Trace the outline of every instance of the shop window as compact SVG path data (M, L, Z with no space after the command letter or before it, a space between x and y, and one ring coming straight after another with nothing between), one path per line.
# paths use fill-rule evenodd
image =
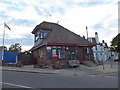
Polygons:
M52 46L53 49L61 49L61 46Z
M68 51L73 52L75 52L75 47L68 47Z
M39 50L39 56L43 56L42 50Z
M39 50L39 58L42 59L43 59L43 51L41 50Z
M58 47L54 46L51 48L55 49Z
M52 51L52 55L53 57L57 56L57 54L56 49L53 49Z
M47 60L51 60L52 58L52 54L51 47L47 47L47 51L46 56Z
M61 59L65 59L65 50L59 49L58 52L58 58Z
M75 47L66 47L66 58L69 60L74 60L78 57L77 56L75 52Z
M63 47L59 46L52 46L52 57L58 57L59 60L64 59L70 60L74 60L77 59L77 56L75 52L75 47L69 47L61 46Z

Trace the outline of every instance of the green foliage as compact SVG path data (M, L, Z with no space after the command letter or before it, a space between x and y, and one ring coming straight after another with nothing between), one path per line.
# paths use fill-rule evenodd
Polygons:
M120 53L120 33L115 37L114 37L111 43L111 45L112 49Z
M15 43L17 44L13 44L9 47L9 51L14 51L21 52L22 48L19 43Z
M3 50L3 46L0 46L0 51L2 51ZM5 46L4 45L4 51L7 51L7 47Z

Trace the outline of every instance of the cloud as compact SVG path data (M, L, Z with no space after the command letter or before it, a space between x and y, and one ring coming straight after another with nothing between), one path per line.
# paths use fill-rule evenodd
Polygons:
M6 45L8 49L10 46L11 45L17 43L19 43L22 47L23 50L22 51L28 50L32 48L31 47L34 45L33 42L34 40L32 35L30 34L25 34L24 38L22 35L17 36L19 35L17 35L11 34L15 37L13 38L9 38L8 34L6 34L5 45L5 47ZM3 39L1 38L0 37L0 42L3 42L1 40ZM16 37L18 38L15 38Z
M6 45L11 44L15 42L19 42L20 41L24 48L25 50L28 45L28 47L33 46L33 36L31 33L35 26L43 21L48 21L56 23L59 21L59 24L68 29L82 36L87 34L86 33L85 27L88 26L89 37L93 37L95 32L97 31L98 32L100 37L100 42L103 38L108 44L112 39L113 37L117 35L118 30L117 26L118 28L118 0L91 0L55 0L57 1L53 0L2 0L4 1L0 1L0 21L1 19L0 25L0 29L3 30L3 22L6 21L6 22L10 27L13 30L9 31L6 30ZM2 42L2 33L0 33L0 42ZM109 32L109 36L108 34Z
M10 23L17 26L34 26L32 25L36 24L36 20L32 20L24 19L19 19L11 18L11 20L7 23Z
M7 38L6 41L8 45L12 43L10 42L15 43L20 43L20 45L24 45L31 46L33 45L33 39L32 35L29 34L24 37L20 38L10 38L12 39Z

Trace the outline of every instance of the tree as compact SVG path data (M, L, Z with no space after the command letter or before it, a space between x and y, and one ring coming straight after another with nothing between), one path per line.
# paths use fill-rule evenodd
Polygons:
M3 50L3 46L0 46L0 51L2 51ZM7 47L5 46L4 45L4 51L7 51Z
M120 33L115 37L114 37L111 43L112 50L116 51L117 53L118 51L118 57L120 62Z
M13 44L9 47L9 51L14 51L21 52L22 48L19 43L15 43L17 44Z
M118 52L119 54L120 52L120 32L118 35L114 37L111 43L111 45L112 49Z

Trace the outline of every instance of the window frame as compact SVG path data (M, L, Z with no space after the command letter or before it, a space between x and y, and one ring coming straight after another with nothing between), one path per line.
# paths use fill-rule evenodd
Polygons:
M35 42L39 40L39 35L38 32L35 36Z
M39 31L41 32L40 33L39 36L40 34L40 39L43 39L44 37L44 32Z

